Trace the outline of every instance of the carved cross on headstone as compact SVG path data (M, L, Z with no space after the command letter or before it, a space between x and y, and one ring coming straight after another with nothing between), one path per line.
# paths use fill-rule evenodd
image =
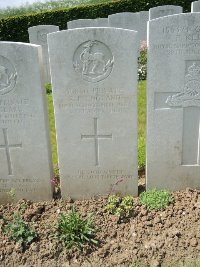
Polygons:
M13 173L12 163L10 153L10 148L22 148L22 144L9 144L7 130L8 129L4 128L2 129L3 133L4 141L4 145L0 145L0 149L5 149L7 161L8 169L8 175L12 175Z
M81 138L82 139L94 139L95 151L95 166L98 166L99 164L99 139L112 139L112 134L106 135L98 134L98 119L96 118L94 118L94 134L90 134L88 135L84 134L84 136L82 133Z
M195 61L188 68L185 77L185 81L184 88L183 92L172 93L168 92L159 93L155 93L155 108L161 110L159 109L164 109L168 110L168 109L172 108L176 109L181 108L183 109L183 121L182 144L182 165L200 165L200 65L197 66Z

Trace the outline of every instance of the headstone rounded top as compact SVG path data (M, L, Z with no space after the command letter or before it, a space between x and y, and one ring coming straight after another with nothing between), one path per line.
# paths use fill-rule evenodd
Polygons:
M192 14L194 12L200 12L200 1L195 1L193 2L192 2L191 6L191 10Z
M36 26L29 27L29 29L33 29L44 28L50 28L55 27L56 28L59 26L53 25L34 25Z
M94 37L94 41L95 39L95 35L99 33L100 34L102 35L102 32L111 32L115 31L125 33L126 31L126 33L130 32L132 34L137 34L137 31L128 29L117 28L109 27L88 27L84 28L76 28L68 30L64 30L56 32L51 32L53 33L48 34L48 39L52 38L56 38L55 39L59 36L66 35L74 34L76 31L77 33L79 32L84 34L85 32L89 33L90 32Z
M108 25L108 18L97 18L95 19L82 19L74 20L67 22L67 28L70 29L78 28L91 27L107 27Z
M38 26L33 26L28 28L30 42L32 43L46 45L47 41L47 34L50 34L48 33L59 31L59 27L55 25L36 25Z
M181 13L183 12L183 8L181 6L169 5L165 5L161 6L157 6L149 9L149 20L155 19L161 17L177 14Z
M150 20L149 23L150 25L159 24L162 22L163 23L169 23L169 24L174 21L184 20L188 21L188 25L190 23L192 26L194 19L199 19L199 13L197 12L195 13L185 13L175 14L167 16L165 16ZM179 26L178 24L177 27ZM180 31L181 33L181 28ZM162 24L161 25L162 27Z
M109 17L114 16L127 15L139 14L139 12L121 12L117 13L109 15Z

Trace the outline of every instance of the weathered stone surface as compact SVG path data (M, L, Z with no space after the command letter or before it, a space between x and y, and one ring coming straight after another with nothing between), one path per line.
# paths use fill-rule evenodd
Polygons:
M149 15L149 12L147 11L144 11L135 13L131 12L124 12L113 14L108 16L108 20L109 26L113 27L120 28L128 29L137 31L139 36L140 41L143 41L147 39L147 23Z
M131 12L123 12L114 14L108 16L109 26L113 27L120 28L128 29L138 31L140 30L140 14L139 12L135 13Z
M108 22L109 26L117 28L121 28L126 29L137 31L140 41L143 41L147 39L146 34L147 36L147 23L149 16L149 12L147 11L143 11L141 12L134 13L132 12L124 12L113 14L108 16Z
M51 83L50 69L49 64L49 59L47 41L47 34L54 32L59 31L59 27L54 25L38 25L36 26L35 26L28 28L29 35L29 39L30 43L43 46L42 47L43 56L44 72L44 77L45 83Z
M59 32L48 36L53 89L58 148L59 166L61 178L61 188L63 197L71 196L73 198L88 198L95 195L105 195L111 192L118 192L124 195L129 194L137 195L137 76L137 60L138 42L136 32L128 30L111 28L85 28Z
M183 8L181 6L169 5L165 5L161 6L157 6L149 9L149 20L155 19L161 17L171 15L178 14L183 12Z
M41 80L42 64L42 54L41 47L34 45L30 45L21 43L1 42L0 45L0 162L1 166L0 171L0 203L17 200L23 198L34 200L44 200L52 198L51 184L52 172L51 155L50 148L48 122L46 101L43 81Z
M147 39L147 23L149 19L149 12L147 11L141 11L140 14L140 39L142 41L146 41Z
M106 18L99 18L95 19L80 19L67 22L67 28L70 29L78 28L91 27L108 27L108 19Z
M200 121L200 86L199 33L197 25L200 25L200 17L198 13L186 13L162 18L155 20L149 22L149 43L148 66L147 99L147 188L163 188L171 190L185 189L187 187L200 188L200 160L199 156L200 152L200 133L199 129Z
M194 1L196 2L192 2L191 7L191 12L200 12L200 1Z

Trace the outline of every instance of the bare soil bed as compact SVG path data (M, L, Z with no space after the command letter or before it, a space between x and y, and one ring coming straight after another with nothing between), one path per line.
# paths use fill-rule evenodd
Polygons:
M171 266L175 263L179 266L187 266L188 262L193 262L200 259L200 190L186 189L188 190L173 193L175 202L162 211L149 211L139 203L139 199L135 197L134 211L131 217L120 222L117 217L113 215L109 215L105 208L107 201L107 197L74 202L70 199L66 201L59 199L46 202L34 203L26 201L27 206L23 218L28 222L33 222L33 227L37 231L39 238L35 241L24 251L22 246L11 241L5 235L2 229L3 222L2 217L11 220L13 212L18 210L20 206L20 202L13 204L9 204L0 206L0 266L5 267L15 266L20 267L24 266L61 267L74 266L72 267L85 266L103 267L112 266ZM97 247L86 246L81 252L76 248L69 250L64 249L59 241L54 236L55 231L53 225L55 225L60 212L66 213L71 209L74 204L78 212L84 217L89 213L93 213L94 222L97 229L97 234L96 238L100 241Z

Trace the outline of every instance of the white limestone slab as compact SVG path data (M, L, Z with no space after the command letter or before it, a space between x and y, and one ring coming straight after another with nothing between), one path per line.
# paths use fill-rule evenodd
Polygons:
M62 197L71 197L76 199L87 198L96 195L105 195L113 190L124 195L130 194L137 195L137 81L137 56L138 46L137 33L129 30L110 28L88 28L63 31L48 36L50 59L52 78L58 149L59 165L61 180Z
M24 198L34 200L47 200L52 198L51 182L52 174L51 152L50 148L48 122L46 100L44 92L44 84L41 78L42 66L42 52L39 46L21 43L0 42L0 166L0 203L5 203L13 200L17 200ZM14 191L13 199L8 192Z
M119 28L129 29L132 30L139 31L140 27L140 16L139 12L135 13L131 12L123 12L114 14L108 16L109 26Z
M147 11L143 11L139 12L140 14L140 40L143 41L147 41L147 23L149 19L149 12Z
M35 26L28 28L29 38L30 43L43 46L42 47L43 56L44 68L44 75L45 83L51 83L51 79L49 63L49 59L47 41L47 34L50 33L54 32L59 31L59 27L54 25L38 25L36 26Z
M191 10L192 14L194 12L200 12L200 1L194 1L196 2L192 2L191 6Z
M149 20L155 19L161 17L171 15L178 14L183 12L183 8L181 6L169 5L165 5L161 6L157 6L149 9Z
M99 18L95 19L80 19L67 22L67 28L70 29L78 28L91 27L108 27L108 19L106 18Z
M200 38L199 31L197 25L200 25L200 17L198 13L186 13L157 19L149 22L148 76L147 85L147 159L146 163L147 167L147 189L154 188L163 188L171 190L179 190L187 187L200 188L200 132L199 128L200 122L200 48L199 42Z
M148 11L143 11L141 12L134 13L132 12L124 12L113 14L108 16L108 20L109 26L113 27L120 28L128 29L137 31L139 36L140 41L143 41L147 39L147 24L149 13Z

